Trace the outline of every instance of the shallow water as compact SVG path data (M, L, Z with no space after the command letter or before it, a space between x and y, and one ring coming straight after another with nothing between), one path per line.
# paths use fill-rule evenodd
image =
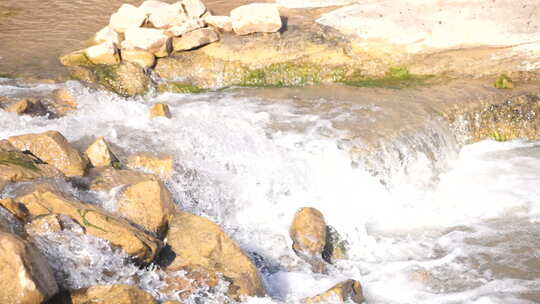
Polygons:
M123 99L105 92L86 89L76 82L54 85L24 85L5 80L0 86L0 95L21 96L25 94L46 95L56 87L68 87L79 99L79 110L61 119L31 118L0 111L0 138L25 133L57 129L81 150L97 136L105 136L121 159L132 152L149 151L174 154L178 164L168 185L182 209L214 219L256 260L271 296L264 299L247 299L248 303L294 303L303 297L323 291L340 280L354 278L362 282L367 303L535 303L540 301L540 142L515 141L503 142L485 141L463 147L455 129L437 117L437 113L413 103L402 104L398 112L395 103L377 100L355 88L356 95L314 94L319 88L271 90L233 90L195 95L167 94L136 99ZM295 211L303 206L312 206L322 211L326 219L348 242L348 258L333 265L327 275L314 274L292 252L288 229ZM89 273L74 266L68 269L79 287L100 282L124 282L134 271L145 280L140 285L162 299L168 297L155 292L160 280L159 269L138 270L122 261L122 255L89 240L73 242L77 252L92 252L96 267L107 270L79 277L76 273ZM376 144L382 152L368 162L362 160L374 146L373 134L386 135L384 127L408 130ZM147 106L155 102L166 102L171 108L173 119L149 119ZM65 183L64 188L92 203L114 205L107 193L88 197ZM53 240L45 240L43 248L53 261L63 255L74 251L73 247L46 251ZM222 303L219 296L204 299L209 303ZM371 148L358 152L352 151L362 145ZM113 278L103 274L112 272L119 274ZM401 113L401 120L396 121L396 113Z

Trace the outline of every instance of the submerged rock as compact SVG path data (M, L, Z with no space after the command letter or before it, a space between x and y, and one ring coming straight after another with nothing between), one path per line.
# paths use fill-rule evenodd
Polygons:
M150 180L157 181L160 179L157 176L140 172L128 170L119 170L109 167L105 167L103 168L96 168L89 170L88 176L90 180L89 189L93 191L108 191L114 188L119 186L133 184Z
M65 215L72 218L85 229L87 234L109 241L110 243L119 247L127 254L144 263L150 263L155 257L162 243L158 240L137 229L124 220L117 217L93 205L84 203L69 197L58 191L49 185L44 184L40 184L33 187L32 191L16 198L15 201L24 205L30 216L46 215L52 213Z
M111 151L108 144L103 137L100 137L90 145L85 152L85 153L93 167L100 167L109 166L113 165L113 162L117 162L117 159Z
M179 276L174 273L166 272L163 282L165 285L159 288L159 292L166 294L177 294L180 299L185 299L192 295L201 289L214 288L219 284L219 277L214 273L202 268L190 269L185 268L185 275Z
M176 206L169 191L161 181L144 181L127 186L120 195L117 201L117 213L148 231L156 233L160 235L166 230L169 219L176 210Z
M316 209L312 208L302 208L296 212L296 213L290 228L290 235L293 241L293 249L298 256L310 264L314 272L324 272L326 268L326 265L322 257L322 254L325 248L327 227L322 213Z
M55 112L60 115L64 115L72 111L76 110L78 104L75 98L72 93L65 89L61 88L53 91L53 96L54 102L53 107L55 108Z
M254 264L235 242L229 238L220 227L208 219L184 212L177 212L170 220L167 241L175 255L173 262L166 269L172 271L180 270L186 267L198 268L202 267L213 273L222 273L225 278L230 281L229 294L234 297L247 296L265 296L265 290L257 269Z
M9 142L18 149L22 151L29 151L43 161L55 167L67 176L83 176L87 165L87 162L76 149L72 147L62 134L56 131L46 131L46 132L35 134L28 134L17 136L8 137Z
M0 231L0 303L11 304L32 304L44 302L58 292L58 287L52 271L46 259L33 245L13 234Z
M219 36L213 29L209 28L203 28L194 30L185 34L181 37L177 38L173 38L173 51L184 51L199 47L219 40Z
M302 302L306 304L320 304L329 303L338 304L351 303L356 303L360 304L364 302L361 284L355 280L347 280L337 284L325 292L310 298L303 299Z
M25 226L25 229L28 234L32 236L40 235L68 230L76 233L83 234L85 233L85 229L69 216L61 214L46 214L48 215L43 215L32 218Z
M282 26L281 18L277 7L275 4L261 3L253 3L241 6L234 9L229 13L232 21L232 27L235 33L239 35L245 35L260 32L278 32Z
M174 157L170 155L153 155L149 153L136 153L128 157L127 167L134 169L141 169L146 170L166 178L170 177L173 173Z
M172 117L169 109L168 105L160 103L155 103L150 109L150 117L163 117L170 118Z
M157 304L158 302L148 293L134 286L122 284L116 284L112 285L99 285L73 291L69 293L68 300L67 299L62 303L79 304L107 304L111 303L118 304Z

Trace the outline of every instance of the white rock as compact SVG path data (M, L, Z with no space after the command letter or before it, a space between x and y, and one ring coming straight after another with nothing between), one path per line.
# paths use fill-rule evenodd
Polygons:
M169 28L169 27L182 24L187 18L180 2L173 4L158 8L152 11L149 17L149 21L157 28Z
M174 51L183 51L188 50L208 44L219 40L219 36L213 29L209 28L202 28L190 32L185 34L179 38L173 38L173 47Z
M207 24L217 28L218 29L225 31L232 31L232 22L230 17L228 16L219 16L207 15L209 16L204 16L204 22Z
M122 48L129 49L139 49L146 50L152 53L157 57L163 57L168 55L169 41L170 37L165 34L164 30L155 29L147 28L129 28L125 33L125 40L122 44Z
M205 24L203 20L199 19L189 19L180 25L174 26L168 29L167 32L168 32L175 36L180 36L197 29L202 28L206 25Z
M202 16L206 11L206 7L205 6L202 2L201 0L183 0L182 3L188 16L192 17L193 18L198 18Z
M106 26L96 33L94 40L96 43L109 42L117 44L121 43L120 42L120 38L117 32L110 27L111 26Z
M146 19L146 15L144 11L132 5L128 4L123 4L118 11L111 16L109 25L116 31L120 33L124 32L129 28L134 27L138 27L142 25Z
M89 47L84 52L87 57L92 63L97 64L116 64L120 62L120 57L119 59L118 53L114 44L110 42L103 42L103 43Z
M144 11L146 15L149 15L154 11L161 8L168 7L169 5L170 4L157 0L145 0L138 8Z
M275 4L261 3L251 3L253 4L244 5L233 9L230 14L232 21L232 26L235 33L239 35L244 35L257 32L277 32L282 26L280 15L277 7Z

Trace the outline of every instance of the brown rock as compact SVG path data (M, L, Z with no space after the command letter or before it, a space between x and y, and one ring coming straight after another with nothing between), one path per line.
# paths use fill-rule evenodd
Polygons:
M24 221L28 218L30 214L24 205L16 202L11 198L8 198L0 200L0 206L1 206L11 213L17 218Z
M110 42L102 42L102 43L86 48L84 52L89 61L95 64L114 65L120 63L120 57L117 49L114 43Z
M176 209L175 203L173 201L170 193L163 183L159 181L154 181L150 180L130 185L122 192L117 202L117 211L121 216L142 227L148 231L154 232L161 234L166 230L169 218L173 214Z
M256 267L235 242L228 237L220 227L208 219L184 212L178 212L169 220L169 230L167 236L168 243L176 256L173 262L168 266L167 270L174 271L189 267L196 268L201 267L213 272L221 273L232 283L229 287L229 294L234 297L247 296L265 296L265 291L262 282Z
M147 153L139 153L130 155L127 162L127 166L132 169L140 169L147 170L153 173L161 176L167 178L171 176L173 172L174 157L170 155L154 155Z
M117 284L113 285L100 285L78 290L71 292L70 296L72 304L129 304L157 304L158 302L148 293L134 286L121 284Z
M184 51L193 49L219 40L219 36L213 29L209 28L202 28L186 33L181 37L173 38L173 51Z
M119 170L108 167L103 168L91 169L88 174L91 180L89 187L90 190L95 191L108 191L114 188L122 185L126 185L133 184L145 181L152 180L156 181L160 179L157 176L140 172L128 170Z
M170 118L172 117L170 113L170 111L168 105L160 103L155 103L150 109L150 117L163 117Z
M67 113L76 110L78 105L76 100L72 94L66 89L61 88L53 91L54 107L56 108L56 112L61 115L65 115Z
M104 239L121 248L129 255L145 263L149 263L153 260L161 246L161 242L132 226L126 221L106 212L93 205L87 204L68 197L58 191L49 185L43 184L35 185L32 192L16 198L15 201L24 205L31 216L45 215L51 213L66 215L72 218L85 229L87 234Z
M156 60L155 56L151 52L142 50L126 49L121 51L121 54L122 60L129 62L135 63L143 68L150 68L154 66Z
M16 113L16 114L20 115L26 112L30 107L30 103L28 99L23 99L9 106L6 110L8 112Z
M159 292L163 294L177 294L181 299L185 299L198 290L204 288L213 288L217 286L219 282L219 279L217 275L205 269L199 268L195 269L184 269L185 275L180 276L173 273L167 272L163 279L165 285L159 289Z
M59 291L53 273L44 256L31 244L25 241L13 234L0 231L0 303L11 304L27 304L42 303Z
M80 176L84 175L85 170L87 163L85 159L81 157L80 153L70 145L66 139L58 131L47 131L47 132L36 134L27 134L8 138L8 141L21 151L29 151L40 159L55 167L61 171L67 176Z
M186 21L179 25L174 26L166 30L168 31L166 32L174 36L181 36L187 33L197 29L205 27L205 24L203 20L199 19L187 19Z
M322 254L325 248L327 227L322 213L316 209L312 208L302 208L296 212L296 213L290 228L290 235L293 241L293 249L298 256L310 264L314 272L324 272L326 268L325 262L322 258Z
M358 281L350 279L337 284L325 292L310 298L303 299L302 302L308 304L314 304L333 303L337 304L346 303L350 303L350 302L359 304L363 303L364 299L361 285Z
M42 172L34 162L32 158L25 154L19 151L0 151L0 180L9 181L11 182L26 181L30 180L44 176Z
M117 159L110 150L108 144L103 137L99 137L96 141L89 146L85 152L89 160L93 167L97 167L110 166L117 161Z
M259 32L277 32L282 26L281 19L278 8L275 4L265 3L253 3L234 8L230 13L234 32L239 35L244 35Z
M67 230L78 233L83 234L85 233L85 229L80 225L76 221L70 217L62 214L46 214L48 215L43 215L32 218L32 220L25 225L26 232L30 235L39 235L47 233L56 232Z

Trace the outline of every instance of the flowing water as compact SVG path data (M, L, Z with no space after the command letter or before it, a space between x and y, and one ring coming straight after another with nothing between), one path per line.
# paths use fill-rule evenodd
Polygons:
M67 88L77 96L79 109L59 119L33 118L0 111L0 138L26 133L58 130L82 151L96 136L105 136L121 160L132 152L149 151L174 155L177 162L174 174L166 183L182 209L210 218L220 224L258 264L270 297L246 299L247 303L293 303L323 291L343 279L353 278L362 282L367 303L540 303L540 142L520 141L501 142L485 141L467 146L459 125L449 125L430 104L431 99L419 93L357 89L337 86L294 89L237 89L200 94L164 94L142 98L124 99L106 92L89 89L74 81L56 84L28 84L23 81L0 78L0 95L14 97L47 96L56 88ZM31 77L55 77L64 73L55 60L58 55L82 47L85 39L102 26L121 1L20 1L2 0L0 8L15 8L13 15L0 19L0 72ZM53 235L36 241L51 263L62 286L73 289L98 284L121 282L139 285L162 300L175 296L158 293L163 274L157 266L141 270L99 239L74 235ZM315 274L292 253L288 229L296 209L307 206L316 207L347 243L348 257L334 264L327 274ZM59 186L86 201L114 209L114 193L85 193L64 182ZM147 105L162 101L171 107L172 119L149 119ZM210 295L204 291L190 299L191 303L223 303L222 293ZM0 220L10 222L14 232L21 229L9 215L0 213ZM18 189L8 188L1 196L11 196Z

